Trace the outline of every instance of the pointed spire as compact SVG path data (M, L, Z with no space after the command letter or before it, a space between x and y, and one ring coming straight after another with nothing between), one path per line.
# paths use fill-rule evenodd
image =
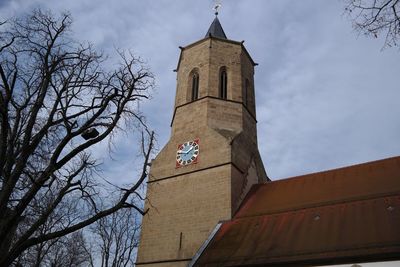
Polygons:
M210 36L225 39L227 39L227 37L225 34L221 24L218 19L217 13L216 12L216 16L214 20L210 26L207 33L205 37L209 37Z

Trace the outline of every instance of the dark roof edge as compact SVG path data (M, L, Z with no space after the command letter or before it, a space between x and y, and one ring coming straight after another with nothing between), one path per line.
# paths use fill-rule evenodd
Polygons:
M188 267L194 267L197 261L200 257L209 244L224 222L225 221L220 221L215 227L206 240L199 249L194 256L192 260L188 265Z

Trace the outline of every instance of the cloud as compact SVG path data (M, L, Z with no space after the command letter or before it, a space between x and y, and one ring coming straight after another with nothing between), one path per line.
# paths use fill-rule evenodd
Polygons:
M396 49L381 50L383 42L355 35L351 28L351 24L343 15L343 6L341 1L282 0L268 1L262 0L244 1L232 0L224 2L220 15L220 20L228 37L235 40L246 40L245 45L255 61L259 63L255 78L259 145L260 151L270 177L276 179L393 156L400 154L400 122L398 118L400 93L398 72L400 68L399 53ZM84 0L56 1L34 0L28 1L14 0L0 3L0 14L2 18L23 13L37 6L51 9L55 12L70 10L74 19L74 31L77 39L90 41L99 49L110 55L113 60L116 56L115 48L130 49L145 60L156 76L157 88L152 100L141 105L152 128L157 131L160 149L169 138L176 86L176 74L172 71L176 66L179 55L178 46L184 46L203 38L213 18L211 1L166 1L104 1ZM137 151L126 146L136 147L131 135L120 135L115 150L117 160L107 162L106 171L115 180L129 176L132 170ZM103 146L99 151L105 151Z

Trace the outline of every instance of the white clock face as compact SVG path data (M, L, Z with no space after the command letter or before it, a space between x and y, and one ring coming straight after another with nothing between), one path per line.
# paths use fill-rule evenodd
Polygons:
M185 143L178 145L178 148L176 156L176 166L177 168L191 164L196 163L197 163L199 152L199 139L195 139L195 140L185 142Z

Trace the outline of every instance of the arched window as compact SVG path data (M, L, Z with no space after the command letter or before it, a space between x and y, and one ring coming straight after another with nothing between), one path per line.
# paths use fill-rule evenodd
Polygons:
M220 71L219 91L219 97L223 99L227 99L227 75L226 68L224 67L222 67Z
M248 106L249 102L250 85L250 83L248 79L245 80L245 85L243 95L243 102L245 106Z
M191 100L193 101L197 99L198 99L199 93L199 74L196 72L195 71L192 75L192 96Z

